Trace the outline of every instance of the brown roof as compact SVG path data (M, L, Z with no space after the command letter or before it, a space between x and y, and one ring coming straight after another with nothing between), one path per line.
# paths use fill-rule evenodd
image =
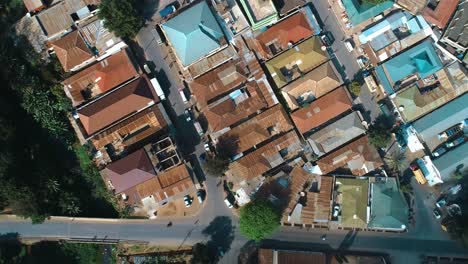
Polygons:
M51 41L51 45L54 49L56 53L57 57L61 63L65 71L70 71L74 67L94 57L81 36L78 31L75 30L59 39L52 42Z
M267 171L280 165L286 160L295 156L302 149L299 138L294 131L291 131L281 136L232 163L230 164L230 168L227 173L231 175L238 180L241 181L245 179L250 180L258 176L260 176ZM283 150L283 156L279 153Z
M148 156L144 149L141 149L128 155L123 158L108 165L102 172L103 176L106 181L110 181L112 185L115 189L115 193L118 194L126 191L130 188L138 184L146 181L156 176L156 173Z
M282 88L281 90L283 95L288 103L291 109L295 109L299 103L295 100L301 96L306 95L318 98L333 90L341 84L341 80L338 75L336 70L331 61L325 63L314 69L299 79Z
M142 199L152 195L156 202L160 202L175 195L186 192L191 189L195 190L195 187L185 164L180 164L180 165L163 172L156 177L152 178L133 187L126 191L129 198L128 202L129 204L140 203Z
M25 5L28 11L28 12L37 11L45 7L42 1L40 0L23 0L23 2Z
M440 0L437 5L435 9L433 9L427 6L421 11L422 16L426 19L428 23L433 24L440 28L440 29L444 29L447 25L451 17L457 8L459 0Z
M296 251L281 250L271 249L266 249L260 248L258 251L258 264L292 264L290 263L298 264L323 264L327 263L327 257L325 253L318 252ZM273 262L275 258L276 262Z
M397 0L396 3L406 9L414 15L416 15L426 6L427 2L427 0Z
M312 102L309 106L299 109L291 114L293 120L299 132L303 134L323 124L352 108L352 101L345 87L340 87Z
M299 199L299 193L304 191L306 195L306 199L301 212L301 222L295 224L311 224L319 222L323 223L328 221L330 216L333 182L333 177L316 175L308 173L302 166L295 166L290 175L290 185L291 193L289 203L283 215L283 221L288 223L288 216L291 214L298 203ZM318 187L318 192L308 189L304 189L305 184L311 185L315 181Z
M293 125L288 116L281 105L279 104L259 114L224 134L220 137L219 141L229 141L236 144L236 154L241 153L264 141L273 136L293 129Z
M92 137L91 140L96 149L100 149L109 144L116 142L120 142L127 146L129 146L146 138L152 135L156 132L166 127L167 123L157 105L154 105L146 109L99 133Z
M252 81L247 83L245 89L243 89L242 95L237 96L235 101L228 95L209 105L203 112L203 114L207 120L212 133L231 126L257 112L270 106L265 99L270 95L265 95L255 81ZM242 97L247 97L243 100L239 99Z
M100 2L100 0L67 0L65 1L53 1L52 5L35 16L41 25L45 35L51 37L59 33L65 32L71 28L74 23L72 16L72 14L76 14L77 11L87 6L91 11L95 10L97 6Z
M244 64L240 61L229 61L197 78L190 83L189 86L191 91L196 98L199 106L201 108L205 107L211 100L228 92L245 83L249 74Z
M108 126L136 112L145 108L156 101L153 93L146 78L140 78L134 81L86 106L78 110L79 117L82 125L86 131L87 135L91 135Z
M302 13L298 13L285 19L274 25L264 32L257 37L257 39L260 43L265 52L269 53L273 55L268 46L274 43L282 50L288 49L288 43L295 43L312 35L314 31L309 24L304 14Z
M130 58L127 50L123 50L85 69L78 72L63 82L65 91L68 96L71 99L74 106L78 105L84 102L83 91L90 88L92 93L91 98L106 92L119 85L127 81L139 76L137 67Z
M364 175L382 166L383 163L376 149L370 145L367 136L363 136L358 139L326 155L317 161L317 164L323 174L327 174L340 168L349 169L353 175L358 175L356 176Z

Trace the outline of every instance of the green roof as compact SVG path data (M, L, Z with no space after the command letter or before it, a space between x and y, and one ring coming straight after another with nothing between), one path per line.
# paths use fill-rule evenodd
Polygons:
M337 178L335 182L339 185L338 189L342 194L341 225L349 227L365 227L367 222L368 187L369 189L368 179L347 178Z
M396 229L405 229L408 224L408 206L402 194L399 190L395 178L389 178L384 182L376 182L371 184L371 213L368 227L373 228Z
M301 75L290 68L297 68L304 74L322 64L328 60L327 53L321 49L322 44L319 37L314 36L286 51L266 62L266 66L275 83L278 88L282 87L295 79L299 78Z
M378 78L383 85L388 94L394 94L393 85L399 81L409 76L409 75L417 73L422 79L442 69L442 63L430 41L427 40L401 53L385 62L376 68Z
M207 3L204 1L193 6L179 14L162 25L164 31L171 44L174 48L179 58L185 66L189 65L210 53L221 46L220 40L225 37L220 27Z
M389 9L394 5L393 1L383 1L382 3L376 4L362 3L362 0L341 0L344 6L347 14L352 24L355 26L365 21L374 17L388 9Z
M271 0L240 0L242 6L247 16L252 28L254 31L265 27L270 25L274 23L278 20L278 14L276 8ZM266 14L262 14L262 12L266 12Z

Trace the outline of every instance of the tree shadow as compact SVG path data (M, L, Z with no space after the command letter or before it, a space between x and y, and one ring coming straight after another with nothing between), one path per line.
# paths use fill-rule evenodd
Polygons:
M160 0L140 0L142 1L137 1L137 10L144 20L145 24L153 21L152 18L153 17L155 12L160 8Z
M215 260L219 260L219 256L230 250L232 243L234 239L234 232L235 228L232 224L232 220L226 216L219 216L212 220L211 222L201 233L210 238L206 245L208 248L210 253L214 255L210 256ZM220 252L224 253L222 254Z

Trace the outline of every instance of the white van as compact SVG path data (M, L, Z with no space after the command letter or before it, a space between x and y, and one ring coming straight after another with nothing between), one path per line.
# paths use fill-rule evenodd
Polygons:
M233 206L227 198L224 200L224 201L226 205L228 208L232 208Z
M156 93L160 99L161 100L165 100L166 98L164 93L161 87L160 86L160 85L156 78L152 78L151 80L150 78L150 81L152 85L156 92Z
M179 89L179 93L184 103L187 103L188 101L182 88L180 91Z
M350 52L354 50L354 48L352 44L349 40L345 40L347 41L344 41L345 46L348 51Z

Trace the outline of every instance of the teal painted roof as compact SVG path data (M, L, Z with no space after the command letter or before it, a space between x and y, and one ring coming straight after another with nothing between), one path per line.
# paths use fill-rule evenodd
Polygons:
M416 73L422 78L424 78L442 69L442 63L430 41L425 41L403 52L383 63L381 66L377 67L377 74L385 89L389 86L391 87L393 93L392 85L410 75Z
M388 0L376 5L364 3L366 4L362 4L360 0L341 0L344 6L347 14L352 24L355 26L365 21L374 17L388 9L389 9L394 5L393 1Z
M162 25L164 31L172 45L175 49L178 56L184 65L189 65L221 46L219 39L224 37L224 35L212 12L207 3L203 1L191 7L168 21Z
M444 130L462 121L468 117L468 93L467 93L449 102L443 106L439 108L417 120L412 124L413 127L423 139L428 140L437 135Z
M368 226L372 228L402 229L406 228L408 224L408 206L403 196L398 189L395 178L388 177L386 182L376 182L371 185L371 211L370 220Z

